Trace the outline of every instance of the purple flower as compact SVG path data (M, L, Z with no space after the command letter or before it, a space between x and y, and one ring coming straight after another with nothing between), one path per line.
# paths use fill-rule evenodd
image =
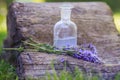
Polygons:
M94 54L98 53L97 52L97 50L95 46L91 43L90 43L88 47L92 52Z
M59 48L55 47L53 48L56 50L61 50Z
M76 52L74 55L73 53L73 57L78 58L78 54Z
M66 60L63 58L61 58L60 61L62 63Z
M83 59L83 60L95 63L100 63L100 60L98 56L96 55L98 54L94 54L91 50L86 49L82 50L84 49L79 49L79 52L78 53L74 53L73 56L74 57L78 59Z
M70 54L71 55L75 58L80 59L91 62L96 63L101 63L101 61L97 55L97 51L96 47L92 44L91 43L89 44L83 44L79 47L70 47L70 45L68 45L68 46L63 48L62 50L68 52L69 52L69 54L67 52L68 56ZM60 62L64 62L65 60L66 59L62 58L61 57ZM70 52L70 51L71 51L72 52Z
M85 51L83 49L79 49L79 53L83 53Z
M63 48L64 51L70 50L70 48Z
M81 47L81 49L89 50L94 54L98 53L97 52L97 50L95 46L91 43L89 44L83 44L79 47Z
M74 55L73 53L73 57L78 58L76 59L81 59L82 56L79 54L75 53Z

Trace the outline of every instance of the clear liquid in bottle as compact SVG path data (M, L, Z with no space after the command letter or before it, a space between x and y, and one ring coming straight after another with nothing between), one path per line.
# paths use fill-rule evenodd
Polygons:
M61 48L69 46L72 47L76 47L77 45L77 28L75 23L70 20L71 11L72 7L70 4L64 4L61 8L61 20L55 24L54 29L54 46L58 48Z

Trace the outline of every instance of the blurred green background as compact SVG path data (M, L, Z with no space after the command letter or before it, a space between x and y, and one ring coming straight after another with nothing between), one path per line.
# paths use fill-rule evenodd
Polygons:
M102 1L107 3L111 8L113 12L114 20L114 21L116 25L117 30L120 32L120 0L0 0L0 46L2 46L2 43L4 39L5 38L7 33L6 28L6 22L7 8L10 3L14 1L23 2L65 2L69 1L74 2L85 2L90 1L88 2L93 1Z

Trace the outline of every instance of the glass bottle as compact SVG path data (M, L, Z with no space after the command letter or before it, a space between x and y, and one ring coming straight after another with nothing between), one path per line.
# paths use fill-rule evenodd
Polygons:
M54 27L54 46L58 48L69 47L67 46L72 47L76 47L77 45L77 27L75 23L70 20L71 12L71 8L72 10L73 6L69 4L64 4L60 7L61 9L61 20L56 23Z

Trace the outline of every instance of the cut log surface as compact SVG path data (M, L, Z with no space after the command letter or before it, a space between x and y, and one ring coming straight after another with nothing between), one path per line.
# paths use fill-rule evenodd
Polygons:
M21 53L21 54L18 59L19 63L19 65L18 69L19 75L21 79L25 78L26 79L30 77L34 78L37 79L35 78L40 78L44 76L45 76L46 72L50 73L50 74L54 73L54 71L52 67L51 68L52 64L53 61L55 69L58 73L61 71L65 68L65 61L66 63L66 70L72 72L74 71L75 67L78 67L80 70L85 72L89 74L92 73L94 74L92 75L96 75L102 77L103 80L113 80L115 75L120 71L120 65L118 64L96 64L88 62L81 60L76 59L70 56L59 55L43 53L39 52L25 52ZM64 62L61 62L61 58L62 60L64 57Z
M99 72L99 71L103 73L103 76L107 75L105 76L106 80L109 80L114 77L113 75L120 71L120 65L119 67L120 61L120 38L114 24L113 15L112 17L112 12L108 5L102 2L78 2L76 3L71 3L74 7L72 10L71 16L71 20L76 23L77 26L78 44L79 45L85 42L88 43L92 43L96 46L98 51L98 55L102 60L105 63L102 65L98 65L88 62L80 60L75 59L71 57L61 55L47 54L40 53L36 52L34 55L34 52L25 52L21 53L18 59L19 65L19 73L20 73L22 77L32 76L37 77L44 75L45 71L45 70L49 69L51 73L50 63L53 59L57 60L57 58L62 57L66 59L66 61L68 61L70 65L75 66L72 64L79 65L80 70L81 69L89 70L89 67ZM6 40L5 41L4 46L7 47L14 47L18 46L21 42L22 40L26 40L28 38L32 38L37 41L42 43L46 43L53 44L53 28L56 22L60 20L60 10L59 6L63 3L21 3L15 2L10 5L7 18L8 31L8 35ZM58 66L59 69L62 66Z

